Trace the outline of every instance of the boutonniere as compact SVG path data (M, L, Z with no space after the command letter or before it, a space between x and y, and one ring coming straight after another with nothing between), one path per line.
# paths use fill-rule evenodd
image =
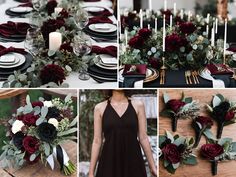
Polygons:
M173 136L172 134L167 131L166 131L165 135L160 135L159 138L159 146L161 150L161 153L160 158L162 158L164 163L164 167L166 168L168 172L174 174L177 168L182 164L192 165L196 165L197 163L196 157L193 153L192 151L194 142L194 138L181 137L178 135Z
M213 122L211 118L209 117L201 116L196 117L193 121L193 125L192 123L194 130L195 128L196 135L194 147L197 147L200 141L201 137L203 134L204 133L208 130L210 129L213 124Z
M208 105L207 104L207 108L211 115L217 123L218 124L217 137L219 139L221 138L223 127L228 125L231 124L235 123L235 119L236 119L235 115L236 109L236 103L232 102L231 102L225 98L224 97L223 95L219 94L218 94L214 96L212 102L212 106Z
M223 162L222 161L236 160L236 142L233 142L231 138L224 138L217 141L218 140L208 139L208 142L210 143L202 145L200 152L202 156L203 157L210 161L212 165L212 175L217 175L217 171L218 163L219 161Z
M198 112L200 109L198 103L198 101L194 100L190 97L185 97L183 92L182 94L182 98L178 100L179 99L170 99L167 93L164 93L163 96L165 107L160 114L160 115L164 116L169 117L172 119L172 130L174 133L177 129L177 125L178 119L194 118L198 116Z

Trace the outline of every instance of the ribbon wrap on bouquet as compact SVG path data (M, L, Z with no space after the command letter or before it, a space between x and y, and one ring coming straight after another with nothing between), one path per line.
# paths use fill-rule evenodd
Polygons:
M55 157L60 165L60 169L62 170L64 165L67 166L69 165L69 162L70 160L66 152L63 147L62 147L59 145L57 145L57 146L53 148L53 152L52 154L48 156L47 161L49 164L52 170L54 170L54 157Z

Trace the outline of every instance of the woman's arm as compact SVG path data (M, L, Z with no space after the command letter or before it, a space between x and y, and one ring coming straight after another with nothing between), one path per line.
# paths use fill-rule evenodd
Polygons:
M100 149L102 144L102 122L101 107L101 103L97 105L96 104L94 111L94 135L92 147L91 154L90 166L89 171L89 177L94 177L94 173L98 159L99 153L100 153Z
M137 101L137 107L138 113L137 111L139 127L138 137L143 150L145 154L146 155L150 170L153 176L157 176L157 168L154 161L152 153L151 148L149 141L148 136L146 132L146 119L145 108L143 102L139 101Z

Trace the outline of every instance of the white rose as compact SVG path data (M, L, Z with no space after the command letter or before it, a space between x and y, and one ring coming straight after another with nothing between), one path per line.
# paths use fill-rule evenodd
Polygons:
M12 133L15 134L20 131L21 131L22 127L25 126L23 122L19 120L16 120L12 125Z
M44 101L43 104L44 102L44 106L48 107L52 107L53 106L52 101Z
M51 117L48 121L48 123L54 125L54 127L58 128L58 124L59 124L57 120L58 119L52 118Z

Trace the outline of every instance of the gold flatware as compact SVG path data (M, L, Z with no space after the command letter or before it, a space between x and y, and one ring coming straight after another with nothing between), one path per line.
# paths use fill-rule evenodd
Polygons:
M191 75L194 81L194 84L197 84L196 75L195 77L194 71L191 71Z
M186 71L186 74L189 80L189 84L192 84L191 76L191 72L189 71L190 70Z
M198 75L199 75L197 71L196 70L193 72L196 78L197 83L200 84L198 77Z
M188 86L189 83L187 75L187 71L185 71L185 77L186 83Z
M163 84L165 84L165 74L166 74L164 69L163 72Z
M161 70L160 73L160 85L162 85L163 81L163 70Z

